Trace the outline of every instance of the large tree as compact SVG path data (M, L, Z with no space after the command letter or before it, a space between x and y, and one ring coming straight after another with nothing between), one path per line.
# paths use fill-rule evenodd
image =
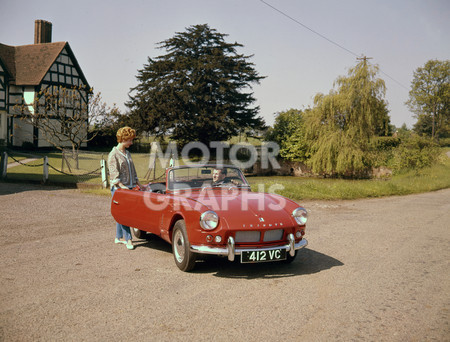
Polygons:
M355 176L363 174L371 165L368 155L371 138L377 135L386 134L389 129L389 119L386 100L384 100L385 92L385 84L383 80L376 77L379 68L368 63L364 57L355 67L350 69L348 75L339 77L335 83L337 90L332 90L328 95L316 94L314 101L314 107L305 116L306 137L310 143L310 149L311 157L309 161L314 172L330 175L342 175Z
M450 91L450 61L429 60L423 67L419 67L414 73L408 100L406 103L417 119L414 129L418 134L425 134L433 138L446 137L450 135L450 111L449 107Z
M199 141L206 143L215 140L224 140L245 130L258 129L264 127L264 122L258 115L259 107L253 106L254 100L251 85L258 82L264 77L259 76L252 63L247 60L252 57L236 53L237 49L243 45L236 43L228 43L224 40L227 35L219 33L205 24L192 26L170 38L159 43L159 48L167 50L167 54L154 58L149 58L143 69L139 70L137 75L138 85L131 89L127 105L130 109L130 115L139 130L149 131L160 137L170 132L172 139L182 142Z

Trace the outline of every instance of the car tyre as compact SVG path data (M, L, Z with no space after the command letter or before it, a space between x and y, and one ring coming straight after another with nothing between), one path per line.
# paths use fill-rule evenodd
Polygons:
M186 272L190 271L194 268L196 259L196 254L190 250L190 243L188 239L185 222L184 220L180 220L175 223L173 231L172 240L172 249L174 257L175 263L180 270Z

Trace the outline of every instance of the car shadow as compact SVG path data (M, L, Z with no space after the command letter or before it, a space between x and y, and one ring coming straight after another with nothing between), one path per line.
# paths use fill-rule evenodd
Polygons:
M304 248L298 251L297 256L292 263L275 262L248 264L241 264L238 256L234 262L229 262L227 258L210 255L202 255L196 262L195 269L190 273L206 274L210 273L217 277L251 279L265 278L269 279L287 277L299 276L317 273L335 267L344 265L342 262L332 257L308 248ZM135 248L146 247L169 253L172 253L171 245L159 237L154 235L148 235L147 240L135 240Z
M216 277L249 279L269 279L289 277L305 275L317 273L338 266L343 266L344 264L338 260L322 253L306 248L298 251L297 258L291 263L275 262L248 264L241 264L238 257L234 262L229 262L226 258L208 257L203 260L197 261L194 273L212 273Z
M165 252L170 253L172 253L172 249L171 244L170 244L158 236L153 234L148 233L146 239L138 239L134 237L133 238L133 243L135 247L136 248L145 247Z

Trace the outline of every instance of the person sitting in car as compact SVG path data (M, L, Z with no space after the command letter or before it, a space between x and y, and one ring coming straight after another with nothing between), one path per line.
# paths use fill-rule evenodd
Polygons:
M226 177L227 175L227 169L225 168L215 168L213 172L213 179L212 186L219 186L226 183L229 183L229 181Z

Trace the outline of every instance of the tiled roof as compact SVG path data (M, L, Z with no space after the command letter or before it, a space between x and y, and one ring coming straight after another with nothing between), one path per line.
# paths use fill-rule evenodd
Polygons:
M15 48L12 46L5 45L0 43L0 59L3 63L3 64L6 68L8 73L12 76L15 75L15 61L14 63Z
M56 42L54 43L50 43L16 46L9 46L0 44L0 57L11 75L13 79L13 83L17 85L39 85L51 66L59 55L68 42Z

